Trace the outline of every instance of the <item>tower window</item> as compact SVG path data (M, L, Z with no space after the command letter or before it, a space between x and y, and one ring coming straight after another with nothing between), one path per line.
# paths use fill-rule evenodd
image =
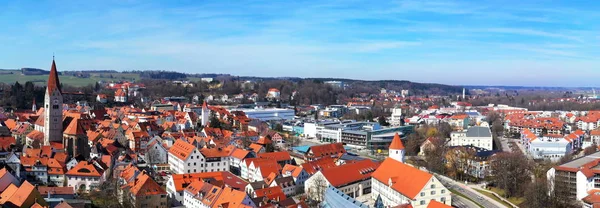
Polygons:
M53 109L58 109L59 108L58 105L53 105Z

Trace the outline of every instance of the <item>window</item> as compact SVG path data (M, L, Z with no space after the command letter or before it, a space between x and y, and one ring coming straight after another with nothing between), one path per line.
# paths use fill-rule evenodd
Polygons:
M435 191L431 191L431 195L435 195Z
M445 197L442 197L440 201L443 203L445 203L446 199Z
M421 191L420 196L425 196L425 194L426 193L422 192Z
M430 187L433 189L434 187L435 189L435 184L432 184Z
M441 194L444 194L445 192L445 190L441 190Z
M420 205L425 205L425 201L423 200L421 200L420 203Z
M59 108L58 105L53 105L53 109L58 109Z

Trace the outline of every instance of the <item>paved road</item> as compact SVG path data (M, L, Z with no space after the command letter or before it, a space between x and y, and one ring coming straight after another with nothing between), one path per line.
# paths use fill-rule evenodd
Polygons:
M457 182L444 176L443 176L436 174L436 176L444 185L447 188L455 190L467 197L471 199L484 207L489 208L504 208L507 207L498 202L474 190L466 185Z
M452 204L454 207L465 208L479 208L479 206L471 201L460 196L453 194L452 195Z

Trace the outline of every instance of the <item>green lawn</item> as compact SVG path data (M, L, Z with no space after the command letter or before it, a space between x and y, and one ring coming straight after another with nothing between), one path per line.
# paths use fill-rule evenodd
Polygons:
M525 201L525 198L521 197L520 198L514 197L510 197L512 198L507 198L507 200L514 204L518 206ZM501 196L504 196L505 193L504 190L493 187L489 190L493 192Z
M511 207L513 206L508 203L504 202L504 201L497 197L493 194L488 192L476 189L475 190L484 195L491 198L504 205L507 207ZM508 198L507 200L514 204L518 206L522 203L523 203L525 199L523 198L519 198L511 197L513 198ZM498 195L502 196L501 194L496 192Z
M482 206L473 200L469 198L457 191L452 189L449 189L451 192L452 193L459 196L472 202L481 208L483 208L483 206Z
M101 80L104 81L110 81L133 80L139 80L140 78L139 74L127 73L92 73L89 78L82 78L71 76L58 76L62 84L80 87L81 86L86 86L92 84L92 85ZM37 85L45 85L48 79L48 75L22 75L19 71L9 70L2 70L0 76L0 82L5 83L12 84L17 81L23 84L26 82L30 81ZM109 78L111 74L114 78ZM10 75L9 72L14 72Z
M34 84L39 85L45 85L48 79L48 75L23 75L15 73L16 74L0 74L0 82L11 84L15 83L17 81L23 84L28 81L34 82ZM71 76L59 76L60 82L66 85L79 86L85 86L89 84L93 84L97 82L92 79L88 78L79 78Z

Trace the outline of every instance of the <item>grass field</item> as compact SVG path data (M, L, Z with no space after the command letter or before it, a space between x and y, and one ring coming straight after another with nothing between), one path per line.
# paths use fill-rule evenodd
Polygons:
M65 85L78 86L76 87L91 85L95 84L98 81L111 81L132 80L136 81L140 79L139 74L127 73L92 73L89 78L82 78L71 76L59 76L60 82ZM3 70L0 74L0 82L5 83L12 84L17 81L23 84L28 81L34 82L34 84L39 85L45 85L48 79L48 75L23 75L18 71L12 71ZM7 72L13 72L12 74L8 74Z
M474 189L480 193L485 195L508 207L512 207L511 205L505 202L493 194L488 192L476 189ZM511 197L512 198L507 198L507 200L516 205L519 206L525 201L525 198L521 198ZM501 196L503 195L503 191L493 187L491 191Z

